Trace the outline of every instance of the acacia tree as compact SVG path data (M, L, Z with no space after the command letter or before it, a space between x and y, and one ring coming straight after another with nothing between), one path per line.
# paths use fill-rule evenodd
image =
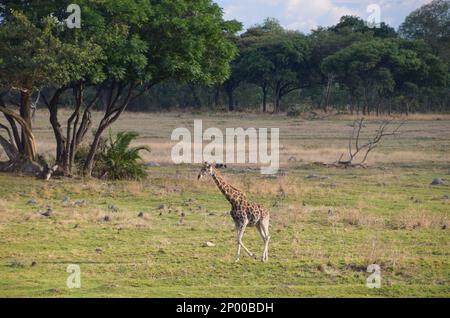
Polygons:
M84 85L86 77L96 80L96 73L101 51L100 47L92 42L86 41L75 32L65 27L66 6L71 2L65 0L58 3L50 1L41 3L7 1L1 11L5 28L10 25L15 31L20 30L12 24L17 24L18 19L16 15L20 16L21 21L26 21L27 30L21 28L19 36L9 38L10 42L18 45L17 51L24 56L37 55L30 66L23 62L23 58L13 52L2 52L6 58L11 59L11 64L15 65L15 74L24 74L34 81L34 90L44 88L52 94L48 97L40 91L41 98L48 107L50 114L50 122L53 128L56 141L56 162L59 167L66 170L72 157L70 150L74 149L75 140L80 140L81 128L77 130L77 134L71 134L72 121L78 122L78 118L74 115L79 111L82 100L75 98L77 103L73 114L67 122L67 135L63 132L62 127L58 119L58 103L61 95L70 88L77 92L77 88ZM4 76L5 82L9 85L14 82L10 78ZM37 43L27 47L26 43ZM88 125L84 125L83 135ZM39 48L38 44L42 45L42 49ZM42 57L38 55L39 51Z
M445 64L435 56L421 44L397 39L386 40L374 39L370 41L357 42L324 59L322 66L323 72L334 72L337 76L337 80L348 88L355 100L361 99L363 106L363 115L375 110L377 114L386 106L381 104L395 96L407 92L411 98L411 88L415 86L427 87L446 86L447 74ZM406 104L406 112L408 112L408 104ZM408 102L408 98L403 100Z
M439 55L445 62L450 62L450 50L449 46L450 40L450 0L434 0L409 14L399 28L399 34L406 39L422 39L432 47L435 53Z
M308 69L311 49L309 40L302 33L287 31L270 34L260 38L249 46L242 54L242 60L239 65L245 75L246 81L253 83L261 87L263 91L263 109L265 109L265 101L267 93L267 88L271 88L273 93L274 101L274 112L280 111L280 103L283 97L289 93L309 85L310 81Z
M80 0L78 2L82 11L81 30L64 30L56 34L58 40L77 49L77 53L72 56L72 75L66 80L54 85L50 96L42 97L50 112L50 119L57 144L57 160L63 166L66 173L70 174L75 153L91 125L90 110L95 104L102 103L103 116L96 129L84 167L85 175L90 176L92 171L99 142L104 131L119 118L130 102L136 99L157 84L165 80L171 79L181 82L201 83L207 85L223 82L230 74L229 64L236 52L235 46L229 39L240 29L241 24L234 21L223 21L221 8L209 0L194 1L182 0L175 1L129 0L118 1L108 0ZM50 15L56 20L63 21L67 1L62 1L59 6L52 2L46 2L36 8L34 4L26 2L16 3L12 1L7 6L20 8L36 22ZM58 113L60 97L70 89L73 94L75 108L67 120L67 131L63 132ZM84 96L87 89L94 92L87 103ZM87 67L73 68L74 64L81 64Z
M262 111L267 112L267 101L270 90L271 78L271 69L272 63L259 51L255 49L255 48L269 38L282 35L285 31L278 20L268 18L260 25L250 28L238 38L238 46L240 53L238 58L235 62L235 67L231 76L231 80L236 77L239 79L239 83L243 81L254 84L260 88L262 93Z
M105 19L126 32L113 40L112 44L105 48L105 70L107 80L97 86L100 91L106 90L106 103L104 115L98 126L84 166L84 175L91 176L96 152L102 133L119 118L129 103L143 94L156 84L171 78L183 82L194 82L209 85L223 82L230 74L229 64L236 54L236 46L230 41L229 37L240 29L240 24L232 21L223 21L221 7L209 0L190 1L186 0L163 0L161 1L146 1L149 10L143 10L141 6L129 6L126 11L132 16L120 21L117 16L124 10L123 5L115 5L114 0L104 11L100 10L105 17L111 14L111 20ZM129 7L139 9L134 11ZM129 25L131 20L134 25ZM147 15L141 14L147 11Z
M0 66L0 83L6 92L13 91L20 93L20 101L17 112L1 99L0 110L4 115L10 125L11 131L4 125L1 126L14 138L10 138L7 153L10 160L7 169L31 170L27 172L35 172L41 168L35 162L37 153L35 138L32 129L32 120L33 106L31 101L32 93L45 87L65 85L70 82L76 65L82 65L81 60L88 68L91 55L87 55L78 60L74 59L79 53L79 48L65 44L55 35L59 26L53 18L48 16L42 19L39 26L32 23L25 15L18 11L9 11L9 15L4 17L0 25L0 40L2 44L0 51L2 62ZM6 145L3 139L2 146Z

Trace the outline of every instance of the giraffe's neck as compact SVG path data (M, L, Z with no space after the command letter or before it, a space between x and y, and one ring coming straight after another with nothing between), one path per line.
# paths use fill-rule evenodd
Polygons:
M242 198L243 194L238 190L226 182L220 174L219 172L215 171L211 174L211 175L214 181L219 189L225 197L232 205L238 203L236 200L239 196L240 193Z

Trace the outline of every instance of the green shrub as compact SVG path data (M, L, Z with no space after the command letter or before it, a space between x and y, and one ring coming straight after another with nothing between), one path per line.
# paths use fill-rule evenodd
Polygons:
M92 175L98 178L105 178L113 180L138 180L143 179L147 175L145 166L139 152L143 150L151 152L149 148L144 146L138 147L130 147L131 142L137 138L140 134L133 132L119 132L116 136L112 136L110 131L108 139L103 138L100 142L97 151L94 168ZM82 167L89 151L89 147L80 147L75 157L78 167Z

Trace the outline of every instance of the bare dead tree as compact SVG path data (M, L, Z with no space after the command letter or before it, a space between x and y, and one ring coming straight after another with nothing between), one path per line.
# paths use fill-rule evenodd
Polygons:
M349 138L348 145L348 152L346 157L343 152L340 157L339 160L331 164L326 164L327 166L344 167L344 168L351 167L366 167L365 163L370 153L379 146L380 142L386 137L391 136L397 136L401 127L404 125L404 121L400 122L395 122L394 119L383 121L375 132L375 135L371 137L364 143L361 142L362 129L366 127L364 123L364 118L354 121L351 126L352 128L352 132ZM355 162L357 158L361 158L359 162Z

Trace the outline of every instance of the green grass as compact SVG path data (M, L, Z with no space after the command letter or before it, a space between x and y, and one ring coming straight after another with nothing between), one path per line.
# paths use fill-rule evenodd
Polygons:
M234 231L228 204L211 181L195 182L196 167L182 166L151 168L149 178L142 182L111 182L56 179L46 183L29 178L0 174L1 193L0 206L0 296L7 297L313 297L321 296L330 297L450 297L449 201L443 197L450 194L449 185L429 186L432 178L447 174L447 165L432 163L405 168L394 166L352 170L328 169L298 162L286 168L287 176L274 179L262 177L257 171L243 175L232 169L224 172L226 177L250 193L252 198L270 206L275 202L278 189L282 187L288 195L279 207L272 208L271 238L268 263L264 264L243 255L240 263L234 263L235 245ZM373 263L381 265L382 285L380 289L366 288L367 266ZM67 264L79 264L81 269L81 289L66 288ZM252 251L262 253L262 242L254 229L249 228L243 240ZM54 208L53 216L46 218L39 214L48 203ZM309 180L304 177L313 174L331 177L323 180ZM73 206L75 200L86 200L83 206ZM181 212L187 214L182 224L178 224ZM212 241L216 247L203 247L206 241ZM70 203L62 203L63 196L70 196ZM36 205L26 204L32 198L38 201ZM161 204L167 204L167 210L158 209ZM102 219L106 214L112 219L108 222ZM118 208L117 212L110 210L110 204ZM144 218L136 216L142 211Z
M332 118L320 121L310 121L278 115L234 114L198 114L180 113L143 114L125 113L113 128L114 132L139 128L140 138L137 145L145 144L153 149L144 159L160 162L163 166L149 169L149 177L143 182L113 182L73 179L55 179L45 182L30 178L0 174L0 297L234 297L238 296L255 297L450 297L450 202L449 197L450 117L438 115L415 116L405 124L398 138L388 138L369 156L369 169L328 169L311 163L315 161L332 162L346 149L351 118ZM233 165L224 171L225 178L271 209L269 260L265 265L242 254L240 263L234 263L236 247L234 227L229 213L230 207L211 180L196 182L199 166L174 166L170 164L170 134L174 128L184 126L192 128L193 120L201 118L205 127L280 127L280 166L285 175L274 178L263 177L255 167L245 172ZM50 157L54 152L54 143L46 112L38 112L34 125L39 151ZM368 264L380 264L382 280L380 289L366 288ZM81 289L66 288L68 264L78 264L81 269ZM245 244L255 253L262 254L262 241L254 228L249 228L244 237ZM272 208L281 188L287 195L280 205ZM40 215L49 203L55 213L49 219ZM430 186L435 177L445 178L446 185ZM367 128L372 131L378 126L377 120L369 119ZM307 179L309 175L328 177L321 180ZM213 242L215 247L203 247L207 241ZM85 204L77 206L72 203L85 199ZM179 226L181 212L185 214L184 222ZM97 122L100 114L95 112L92 119ZM71 197L69 203L61 202L65 196ZM31 199L38 201L36 205L26 204ZM168 205L166 210L158 209L161 204ZM144 218L137 217L139 212L144 212ZM287 161L293 155L298 161Z

